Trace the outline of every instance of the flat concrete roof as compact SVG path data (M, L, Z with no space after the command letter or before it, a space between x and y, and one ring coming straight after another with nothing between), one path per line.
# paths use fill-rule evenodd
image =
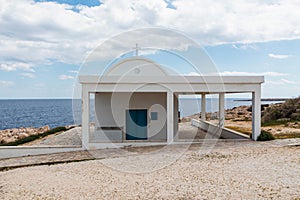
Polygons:
M89 75L87 76L79 76L79 82L82 84L123 84L121 83L127 84L134 83L132 84L139 83L167 83L172 84L172 83L176 84L180 83L185 84L185 83L196 84L212 84L216 83L220 84L260 84L264 82L264 76L101 76Z

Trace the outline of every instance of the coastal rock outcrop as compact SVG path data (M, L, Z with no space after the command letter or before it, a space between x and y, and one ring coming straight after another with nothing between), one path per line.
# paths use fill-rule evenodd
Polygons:
M0 130L0 143L3 144L13 142L27 137L33 135L37 135L45 132L50 130L50 128L48 125L37 128L31 127L11 128L13 129Z
M252 112L249 110L251 110L249 106L238 106L240 107L235 107L231 109L226 110L226 114L225 116L226 120L230 120L243 121L251 120L252 116Z
M251 107L249 106L240 106L236 107L233 107L235 108L225 110L225 116L226 120L243 121L247 121L251 120L252 116ZM218 119L218 112L209 112L207 113L206 114L206 119L209 120L213 120ZM200 113L185 117L180 121L185 122L189 121L192 119L199 119L200 117Z

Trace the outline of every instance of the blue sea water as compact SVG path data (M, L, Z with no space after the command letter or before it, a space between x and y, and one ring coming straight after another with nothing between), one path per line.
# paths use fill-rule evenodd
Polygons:
M38 127L48 125L52 128L59 126L64 126L68 124L74 124L73 118L72 107L72 100L62 99L39 99L31 100L0 100L0 130L5 129L11 128L26 127Z
M201 109L201 99L191 98L181 98L183 99L179 99L179 106L180 116L183 117L189 116L198 113L200 113ZM229 109L243 105L250 105L253 103L250 101L236 101L240 99L230 98L226 98L225 101L225 109ZM218 103L219 105L219 102L218 98L207 98L206 101L206 112L215 112L219 110Z
M63 126L75 124L80 124L80 112L81 108L80 107L81 103L80 100L75 100L75 106L72 106L72 99L31 99L21 100L0 100L0 130L12 128L27 127L38 127L48 125L52 128L59 126ZM181 117L188 116L200 112L201 108L201 99L179 99L179 110L181 113ZM252 103L247 101L233 101L236 99L229 99L227 98L225 102L226 109L231 108L242 105L249 105ZM218 99L212 98L211 99L207 98L207 112L213 112L218 110ZM91 111L91 120L93 120L93 114ZM92 111L93 102L91 102L91 109ZM73 107L74 109L74 115L73 117Z

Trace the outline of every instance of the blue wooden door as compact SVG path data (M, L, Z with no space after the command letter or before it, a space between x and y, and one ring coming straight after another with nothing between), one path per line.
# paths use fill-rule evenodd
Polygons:
M126 110L126 140L146 140L147 138L147 110L143 109L144 110Z

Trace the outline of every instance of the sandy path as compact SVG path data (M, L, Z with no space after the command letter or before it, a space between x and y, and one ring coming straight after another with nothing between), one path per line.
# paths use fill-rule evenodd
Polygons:
M0 196L4 199L117 199L272 199L295 199L300 197L300 147L285 147L278 145L276 140L268 143L260 143L250 142L234 145L225 143L217 147L209 154L199 154L198 148L193 147L186 151L177 161L170 164L161 169L146 173L129 173L124 171L132 166L137 169L152 166L177 152L175 147L173 151L166 151L92 161L15 169L10 171L0 172Z

